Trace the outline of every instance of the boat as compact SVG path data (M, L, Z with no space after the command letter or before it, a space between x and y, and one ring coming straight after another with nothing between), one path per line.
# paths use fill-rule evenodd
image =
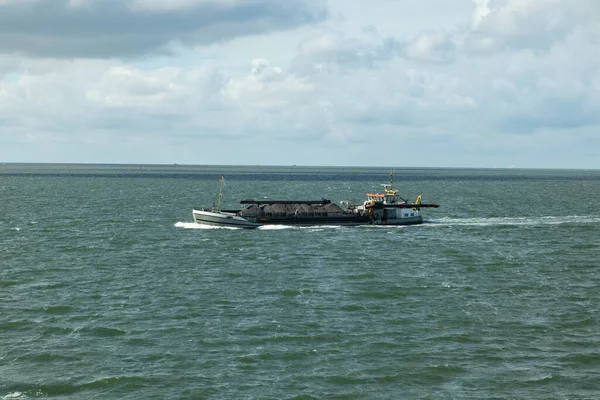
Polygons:
M220 187L218 197L217 208L213 207L209 209L201 208L193 208L193 217L195 221L200 224L218 226L222 227L243 228L250 229L257 228L261 224L253 223L238 215L239 211L231 211L221 210L221 203L224 180L223 175L220 180Z
M194 221L200 224L211 225L225 227L254 229L261 225L259 224L250 222L242 217L233 213L224 212L222 211L198 209L194 208L193 213Z
M235 210L220 210L224 177L221 177L218 201L218 206L211 209L193 208L193 217L196 223L219 226L252 229L265 225L386 225L408 225L421 224L423 220L420 208L438 208L440 205L422 203L422 195L418 196L414 202L410 202L400 197L397 190L393 188L393 172L390 172L390 184L383 184L383 193L367 193L365 201L359 205L354 205L347 201L342 201L340 206L326 199L314 200L266 200L248 199L239 201L247 208Z

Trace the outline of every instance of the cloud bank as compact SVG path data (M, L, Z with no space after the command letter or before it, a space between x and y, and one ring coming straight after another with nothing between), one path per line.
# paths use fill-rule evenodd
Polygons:
M0 159L6 161L279 164L337 165L496 166L600 168L600 164L592 149L600 144L599 132L600 120L600 7L596 1L532 0L473 0L471 7L443 18L427 14L422 6L398 2L349 0L344 2L241 0L116 1L82 0L4 0L0 5ZM212 147L228 149L229 160L217 153L197 150ZM463 0L447 0L440 7L464 6Z
M172 52L172 47L176 45L195 47L229 40L240 36L253 35L288 29L321 21L328 15L326 9L317 2L309 0L294 0L282 2L267 0L171 0L167 1L143 0L5 0L0 6L0 52L13 52L36 57L82 57L95 58L118 57L135 57Z

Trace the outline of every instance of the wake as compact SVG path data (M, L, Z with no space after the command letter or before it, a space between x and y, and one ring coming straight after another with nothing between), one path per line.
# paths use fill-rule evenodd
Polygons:
M195 222L177 222L174 226L178 228L190 229L211 230L217 229L234 230L239 230L243 228L240 228L223 226L219 226L199 224Z
M287 230L291 229L296 230L309 230L340 229L344 226L334 225L308 225L304 226L300 225L272 225L270 224L257 227L256 230L263 230L267 231L272 230ZM243 228L200 224L195 222L177 222L174 226L178 228L190 229L213 230L225 229L228 230L248 230Z
M572 216L550 216L528 217L501 217L479 218L456 218L448 217L432 220L427 220L425 224L432 227L437 226L539 226L562 225L591 225L600 223L600 217L594 216L580 216L574 215Z

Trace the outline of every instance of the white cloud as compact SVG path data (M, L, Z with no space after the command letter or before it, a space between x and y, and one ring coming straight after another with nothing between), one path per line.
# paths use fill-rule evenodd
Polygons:
M449 62L454 60L456 50L456 46L448 33L443 31L436 32L425 32L416 37L414 40L409 43L406 49L406 56L413 60L439 63L444 62Z
M168 68L156 70L149 73L144 73L136 69L119 66L110 68L102 78L90 89L86 91L86 99L107 107L125 107L143 109L151 108L152 109L168 107L180 98L180 93L185 89L177 82L179 70L175 68Z
M349 69L374 67L380 62L388 60L400 54L400 45L394 38L366 37L348 37L342 33L333 31L326 31L302 41L298 46L298 54L294 61L295 67L304 73L323 72L334 74Z
M252 60L249 73L244 77L230 79L223 93L232 100L237 101L244 100L247 105L270 109L284 107L292 103L299 97L307 97L314 94L314 89L312 85L293 75L285 74L280 67L271 67L268 60L264 59L257 59Z
M472 29L475 30L478 28L482 21L491 11L488 5L490 0L473 0L475 7L473 14L471 25Z
M468 36L467 43L473 50L486 52L507 49L530 49L536 51L547 51L554 45L563 41L576 30L593 28L598 26L597 19L600 15L600 3L594 0L577 0L573 1L557 0L473 0L476 6L472 23L472 30Z

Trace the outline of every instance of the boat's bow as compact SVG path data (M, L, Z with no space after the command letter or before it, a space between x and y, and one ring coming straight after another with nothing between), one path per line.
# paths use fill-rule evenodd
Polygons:
M196 223L215 226L216 226L251 229L257 228L261 224L253 223L235 214L221 211L200 209L194 208L193 211L193 217Z

